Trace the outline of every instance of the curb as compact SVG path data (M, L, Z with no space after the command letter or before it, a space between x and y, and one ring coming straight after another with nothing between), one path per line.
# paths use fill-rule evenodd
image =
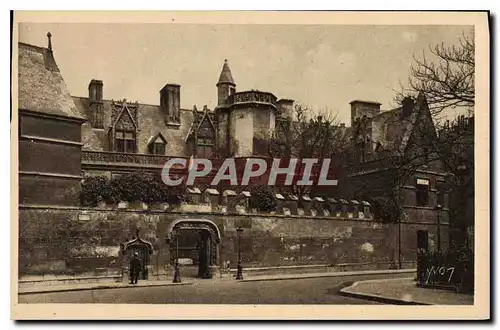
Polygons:
M193 282L183 282L179 283L173 283L155 284L151 284L136 286L121 286L101 285L89 287L75 288L67 288L59 289L55 288L51 289L46 289L38 291L31 291L19 292L18 290L18 295L41 294L47 293L64 292L86 291L95 290L119 289L138 288L155 287L178 286L193 285Z
M400 299L386 297L378 295L348 291L356 287L359 283L364 282L372 282L370 281L357 281L351 285L340 290L339 293L344 296L354 298L366 300L379 302L383 304L402 305L434 305L432 304L423 302L415 301L408 301Z
M239 282L245 282L268 281L288 280L305 279L313 278L334 277L353 276L372 275L397 274L415 273L417 269L406 269L402 270L385 270L369 271L347 272L342 272L322 273L307 275L308 274L296 275L285 275L277 277L272 277L252 278L240 280Z

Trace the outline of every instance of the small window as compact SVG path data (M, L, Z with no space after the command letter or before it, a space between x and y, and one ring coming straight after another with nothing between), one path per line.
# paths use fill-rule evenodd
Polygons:
M165 144L161 143L154 143L154 146L153 153L157 155L164 155L165 153Z
M416 200L417 206L428 206L429 198L429 180L425 179L417 179L416 188Z

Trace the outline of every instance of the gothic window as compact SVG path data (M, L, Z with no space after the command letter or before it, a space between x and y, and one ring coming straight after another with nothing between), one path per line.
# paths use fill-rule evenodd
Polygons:
M196 153L197 157L211 158L213 151L214 153L215 141L215 133L214 128L206 115L204 119L197 131L196 148Z
M115 140L115 152L131 153L135 153L136 151L136 147L135 132L131 131L117 130L116 129L114 138Z
M425 179L417 179L416 186L416 200L417 206L428 206L429 202L429 180Z
M197 139L197 148L196 153L197 157L210 158L212 155L214 147L214 142L212 138L205 138L201 137Z

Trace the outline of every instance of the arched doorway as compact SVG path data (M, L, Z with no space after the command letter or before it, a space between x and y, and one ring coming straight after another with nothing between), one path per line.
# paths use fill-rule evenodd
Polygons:
M149 242L142 239L139 235L139 229L137 229L135 238L127 242L122 244L123 266L126 275L129 273L129 264L135 253L137 253L141 262L142 269L141 271L140 278L144 280L148 279L150 264L150 257L153 252L153 245Z
M220 232L216 224L210 220L198 219L181 219L173 222L170 227L168 233L168 237L171 260L171 264L174 265L176 256L183 258L187 257L192 259L194 264L198 264L197 276L201 278L212 278L214 269L218 263L219 253L218 248L220 241Z

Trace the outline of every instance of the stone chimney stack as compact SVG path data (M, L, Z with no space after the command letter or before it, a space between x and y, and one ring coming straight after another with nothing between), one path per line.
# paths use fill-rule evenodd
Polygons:
M293 114L294 100L286 99L281 99L277 101L278 106L278 110L281 115L282 119L288 119L292 120L293 118Z
M92 79L88 86L89 94L89 100L92 102L98 102L102 101L103 97L103 84L102 80L98 80Z
M99 128L99 129L103 128L103 123L104 119L103 117L104 113L103 108L103 84L102 80L98 80L92 79L88 86L89 96L88 95L89 101L89 108L92 128Z
M165 116L165 120L168 125L180 126L180 85L174 84L166 84L160 91L160 105L161 109Z
M381 103L372 101L355 100L350 102L351 108L351 126L354 126L356 119L361 118L365 115L369 119L370 119L380 114Z

